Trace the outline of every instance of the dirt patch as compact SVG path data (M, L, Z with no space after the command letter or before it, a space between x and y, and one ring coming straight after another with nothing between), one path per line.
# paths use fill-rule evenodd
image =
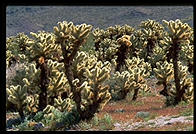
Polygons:
M159 95L159 90L160 92L163 88L163 86L159 85L161 86L156 85L156 79L150 79L152 80L148 80L148 86L151 87L151 93L147 93L150 95L145 95L140 94L135 102L131 101L131 97L124 100L118 101L111 101L105 106L101 112L97 114L99 116L97 117L102 117L107 113L112 116L113 120L115 120L121 122L127 122L131 120L134 122L138 122L143 120L141 119L136 117L136 113L141 111L146 112L148 112L155 117L162 116L167 116L178 115L183 111L187 109L193 109L193 104L185 105L178 105L174 107L170 106L171 107L166 107L165 104L165 97L161 95Z
M98 112L98 117L102 117L107 113L111 115L114 120L117 120L122 122L126 122L132 119L133 120L136 122L141 120L135 117L136 113L141 111L148 112L151 114L158 116L168 116L177 115L188 108L193 108L193 104L192 104L185 106L167 107L165 106L164 101L164 97L160 96L148 96L150 97L146 97L138 98L139 99L135 102L131 103L125 100L120 101L116 102L109 102L103 109L99 114Z

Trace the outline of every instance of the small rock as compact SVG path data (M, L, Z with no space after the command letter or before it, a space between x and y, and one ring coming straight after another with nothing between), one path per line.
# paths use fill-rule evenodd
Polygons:
M137 112L136 115L136 117L142 118L146 118L150 116L150 113L148 112Z
M115 123L114 126L116 127L120 127L122 125L119 123Z
M149 124L155 123L155 121L154 120L150 120L146 122Z

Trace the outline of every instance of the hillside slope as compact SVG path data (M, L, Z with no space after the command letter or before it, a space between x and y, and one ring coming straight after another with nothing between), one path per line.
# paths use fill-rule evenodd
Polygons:
M127 24L133 26L137 26L142 20L153 19L160 22L160 24L163 19L168 20L182 19L193 27L193 6L8 6L6 10L6 37L10 36L15 35L19 32L25 32L25 34L29 34L29 32L36 32L39 30L52 31L53 26L59 21L71 21L75 24L87 23L93 25L95 29L97 27L104 28L118 24L120 25Z

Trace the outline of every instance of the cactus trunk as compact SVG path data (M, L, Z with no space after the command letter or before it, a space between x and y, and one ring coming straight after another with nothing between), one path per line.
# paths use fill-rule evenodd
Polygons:
M148 58L147 57L151 55L149 54L153 52L152 51L155 46L155 41L152 39L148 39L147 48L147 55L144 59L145 62L148 62Z
M180 80L178 74L178 69L179 71L178 66L178 62L177 64L178 60L179 46L180 45L178 45L176 40L173 40L173 61L174 73L174 77L176 89L176 94L174 102L174 105L176 105L181 101L182 95L180 92Z
M81 112L82 112L80 107L81 99L80 95L77 91L76 93L76 89L72 82L74 79L74 75L72 70L71 61L65 60L64 64L65 66L65 71L66 69L65 73L67 77L71 90L72 91L74 96L73 99L76 103L77 110L81 116Z
M44 60L44 63L40 64L41 73L40 76L40 83L41 93L39 95L39 110L41 111L48 105L47 94L47 88L49 81L48 77L49 73L49 71L47 67L47 62L46 64Z
M21 106L21 109L20 107L18 111L21 118L24 118L23 108ZM22 105L22 104L21 103L21 105Z
M125 64L125 60L127 57L126 56L128 52L128 49L126 45L121 45L117 53L115 54L118 56L116 60L117 64L116 71L120 71L120 68Z
M140 88L136 88L134 91L134 95L133 96L132 101L136 101L139 89Z

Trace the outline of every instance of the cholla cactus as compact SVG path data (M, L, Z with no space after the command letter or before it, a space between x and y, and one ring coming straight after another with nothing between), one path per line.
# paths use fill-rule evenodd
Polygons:
M46 60L47 59L59 60L60 58L61 57L57 56L57 52L60 56L61 54L61 50L60 46L56 45L55 44L55 38L54 34L45 32L44 31L40 31L37 33L30 32L31 36L35 39L33 40L28 42L29 46L30 46L29 50L31 54L30 57L31 60L36 61L41 57L42 57Z
M6 39L6 66L8 67L15 62L23 62L28 61L27 57L25 57L25 55L29 55L28 50L28 48L29 46L27 42L31 39L28 36L23 33L19 33L15 36L12 36Z
M25 66L25 78L23 78L24 85L28 86L28 92L31 94L39 94L40 92L39 81L40 83L40 76L39 78L40 74L40 69L36 69L36 65L35 63L31 63L31 64Z
M12 63L11 62L14 56L10 50L6 50L6 68L8 68Z
M159 32L157 31L163 32L164 28L163 26L154 20L147 19L149 20L143 21L141 22L139 26L142 28L146 29L150 29L154 31ZM160 33L157 33L158 36Z
M143 34L144 32L144 37L147 41L147 43L145 47L146 49L146 57L147 57L150 56L153 50L153 49L155 46L157 42L157 36L155 35L156 33L156 31L152 31L151 29L145 30L147 29L142 29ZM147 60L145 57L146 61L145 59L146 62Z
M102 29L95 29L93 32L93 33L95 40L95 50L97 51L96 54L99 59L103 61L110 61L110 63L112 59L116 59L117 64L116 71L120 71L121 66L125 65L124 64L124 61L127 57L129 50L132 45L132 44L130 40L130 35L132 35L135 29L128 25L120 26L121 25L116 25L113 27L108 27L105 31Z
M38 111L39 107L38 108L39 100L39 95L37 94L33 94L35 95L31 95L27 96L25 101L26 103L26 107L25 111L30 114L35 113Z
M60 54L61 54L61 47L55 44L55 35L51 33L49 33L42 31L37 32L39 33L32 33L31 31L31 34L34 39L29 41L28 42L29 46L28 50L30 53L29 57L30 61L35 61L36 63L36 68L38 68L40 69L39 82L37 85L40 89L39 96L39 110L43 110L47 105L48 104L47 93L47 89L50 81L49 77L50 77L51 70L48 67L47 63L48 59L56 60L59 61L61 57L57 55Z
M55 104L54 103L54 99L57 98L59 97L57 96L62 96L64 93L69 94L70 92L70 87L68 83L68 81L66 77L64 71L63 73L64 68L64 64L63 63L59 63L56 61L48 60L48 63L47 64L50 71L51 69L51 75L50 73L49 81L50 81L48 86L47 89L49 99L50 99L48 103L51 105ZM70 96L65 96L68 97Z
M91 119L94 115L97 112L102 109L105 104L109 101L111 97L109 91L109 86L105 85L104 82L109 78L111 69L111 65L108 61L103 63L100 61L98 62L96 57L88 55L83 52L79 52L76 58L77 60L79 55L83 55L84 59L81 63L79 62L76 64L77 68L79 68L84 71L82 75L83 75L83 77L79 77L73 80L72 82L73 84L76 88L73 93L73 99L76 103L77 109L80 114L82 120L87 119ZM87 56L87 60L85 60L86 58Z
M148 87L145 79L145 75L144 70L138 69L140 68L136 68L130 71L131 73L132 75L133 73L133 80L132 85L131 87L134 92L132 100L134 101L136 100L138 95L139 89L141 89L145 92L149 91L149 87Z
M89 99L89 97L92 99L94 104L98 102L100 102L100 106L98 106L98 109L102 109L105 104L109 101L111 97L108 88L109 90L109 86L105 85L104 82L110 77L111 65L109 62L105 62L103 63L99 61L95 66L93 69L86 69L86 71L85 75L86 75L88 79L87 80L89 84L90 87L91 85L91 89L88 91L93 91L91 92L95 95L92 96L84 96L84 98Z
M57 100L57 98L54 99L54 106L62 112L66 111L70 112L72 110L73 104L71 103L71 99L70 98L62 99L59 95Z
M57 98L57 96L61 95L65 92L69 92L70 88L69 90L70 87L69 87L67 79L65 75L61 70L64 69L64 64L62 63L55 62L51 60L48 60L47 64L49 69L51 73L49 77L48 76L49 83L47 87L46 85L47 91L47 96L48 104L51 104L51 106L54 102L54 98ZM27 65L25 70L26 72L26 76L23 80L26 86L27 85L28 87L28 92L31 94L39 94L41 93L40 82L40 75L41 71L40 69L36 69L36 65L32 63L28 67Z
M44 116L46 120L50 120L54 119L54 115L53 112L55 109L55 107L50 105L47 105L43 110Z
M23 86L24 85L23 80L24 77L25 79L25 70L24 68L25 64L23 63L21 64L20 63L16 64L14 67L8 68L6 68L6 87L8 87L10 85L15 85L13 86L19 85Z
M128 25L120 26L121 25L116 25L113 27L108 27L105 31L102 29L97 29L93 30L94 39L95 45L95 49L97 52L97 57L103 61L111 61L114 57L114 56L118 50L119 46L116 40L125 35L129 35L129 36L133 33L135 29Z
M119 45L117 43L115 40L112 40L107 38L103 40L99 43L100 48L99 46L98 50L94 53L96 53L96 57L98 57L98 59L104 62L105 61L109 61L109 62L116 57L115 56L115 55L118 50Z
M25 76L26 75L26 70L28 67L27 65L21 64L20 66L23 66L23 68L18 70L16 70L16 75L11 79L11 81L9 85L6 85L6 88L8 88L9 87L9 85L14 86L14 87L20 85L22 88L23 86L27 86L27 89L30 89L28 88L28 85L25 84L25 79L27 76ZM16 104L13 104L12 102L9 101L9 99L7 98L7 103L8 105L6 106L7 110L11 110L13 107L16 107ZM33 89L36 89L36 87L35 87L36 84L32 84L33 82L36 82L36 80L39 80L36 78L36 80L33 79L31 79L32 80L32 83L31 84L29 83L30 85L32 84ZM31 76L34 77L35 76L35 74L32 74ZM18 111L18 109L17 108L15 108L16 111ZM27 92L30 92L27 90ZM30 77L30 74L29 77ZM35 90L32 90L35 91ZM8 96L7 96L8 97Z
M179 93L180 92L179 94L176 92L176 95L179 95L180 94L181 100L188 101L193 101L194 92L193 77L188 71L188 67L184 66L183 66L181 62L178 62L179 67L179 71L180 85L180 89ZM176 91L177 91L178 90L173 90Z
M190 39L192 35L192 31L191 27L187 24L186 23L182 23L178 18L176 21L169 21L163 20L163 23L167 26L169 30L168 37L167 36L163 39L165 39L165 43L170 44L172 44L169 47L169 51L168 55L172 58L174 71L174 78L177 92L176 90L176 94L177 94L175 97L174 105L178 104L181 100L180 85L180 79L178 75L179 73L179 67L177 61L178 63L179 57L179 53L181 49L181 44L189 44L190 42L189 38Z
M15 86L10 86L10 88L7 88L6 91L8 96L7 96L9 101L17 106L17 110L18 110L21 117L24 117L24 111L23 113L25 102L25 100L27 96L27 87L25 86L22 87L19 85Z
M84 71L85 73L85 66L89 66L85 63L89 62L89 65L91 65L91 68L94 67L94 59L93 57L90 61L88 58L88 55L84 52L77 52L76 57L74 59L72 71L73 71L74 78L77 78L81 80L81 82L84 82L85 80Z
M108 27L106 30L100 29L98 28L93 30L93 34L95 38L95 43L98 42L99 42L107 38L112 40L116 40L124 35L131 35L134 31L135 29L132 27L126 24L122 26L118 25Z
M126 24L122 26L118 25L115 25L113 28L112 26L107 28L106 31L108 34L109 32L109 36L113 38L109 38L111 39L115 39L115 40L123 36L124 35L131 35L134 31L135 29L132 27Z
M179 91L180 93L178 94L176 89L174 85L174 77L173 64L166 61L164 62L158 62L157 64L157 68L154 69L155 74L156 78L157 76L158 82L157 84L162 84L164 87L164 89L159 93L165 96L167 98L166 103L168 105L173 105L175 101L176 96L180 95L180 102L181 100L188 101L192 101L193 99L193 78L191 78L189 73L188 72L188 67L182 65L181 62L178 62L179 68L179 72L178 76L180 79L180 87Z
M171 87L171 81L172 81L174 77L173 64L169 63L166 61L163 62L157 62L156 65L157 68L154 68L153 70L155 74L155 75L158 80L157 84L160 84L158 85L162 84L164 87L164 89L159 93L165 96L169 96L169 87Z
M32 63L28 65L25 65L25 73L23 77L23 82L22 87L26 89L26 93L25 95L26 99L23 101L25 102L23 106L24 107L26 107L22 109L21 107L21 112L23 109L23 113L30 114L40 111L40 100L43 99L39 97L39 95L42 91L41 92L40 81L40 75L41 71L40 69L36 69L36 64L34 63ZM53 62L52 60L48 60L48 67L51 71L51 75L49 78L49 85L46 87L47 91L47 104L55 105L54 104L54 99L57 98L63 94L65 92L69 92L70 88L67 81L66 77L63 72L59 71L64 68L63 64L64 65L63 63ZM20 101L20 97L18 96L16 96L16 98L19 102ZM14 104L9 98L9 94L8 97L8 101ZM20 93L20 89L18 92L18 90L15 92Z
M152 53L154 48L159 42L161 40L162 40L164 33L163 35L164 31L162 30L164 30L163 26L157 22L153 20L149 20L149 19L146 21L142 21L140 25L143 38L145 39L144 44L144 48L146 49L146 53L143 58L146 60L144 61L148 61L148 56L151 56Z
M109 82L111 87L110 91L111 91L113 98L114 99L119 100L124 99L127 95L128 92L133 91L134 93L132 100L136 100L138 95L139 89L146 91L145 92L149 91L149 87L147 86L145 78L146 78L150 75L151 69L151 67L149 63L143 61L145 60L138 57L132 57L134 58L125 60L126 65L126 69L127 67L128 71L123 71L122 73L118 72L111 76L111 78Z
M70 91L69 87L68 82L64 73L63 72L59 73L61 72L57 72L56 75L56 77L50 77L50 82L48 88L48 98L49 96L51 100L50 100L49 104L53 105L54 99L58 97L59 96L60 96L65 92L69 93L70 92L69 89Z
M10 49L14 49L16 50L12 50L16 52L17 50L22 51L24 52L27 48L28 47L29 47L27 43L30 39L29 38L28 36L23 33L19 33L15 36L12 36L8 38L7 37L6 44L7 42L6 47L6 48L10 50Z
M72 69L73 59L75 58L76 54L80 47L81 46L85 43L86 39L88 36L93 26L84 24L75 26L72 22L68 23L65 20L64 22L60 22L58 23L58 27L55 26L54 28L54 32L56 36L56 43L60 44L64 60L64 65L66 72L65 72L68 79L69 83L72 89L72 82L74 79L74 74L72 73Z
M54 31L56 36L56 41L61 47L64 60L63 59L64 63L65 73L67 77L70 87L71 92L73 93L72 96L74 103L75 101L77 111L80 115L80 118L83 120L92 118L96 112L104 106L110 98L110 93L108 92L108 88L107 86L103 86L102 83L108 78L109 74L109 70L107 69L110 64L108 62L104 63L100 62L97 62L97 59L95 57L91 59L90 60L91 57L87 55L83 52L79 53L77 53L79 49L85 42L92 28L92 26L84 24L76 26L71 22L69 23L65 22L60 22L58 23L58 27L54 27ZM96 62L92 65L87 62ZM77 62L82 61L79 63Z
M193 100L193 79L187 71L188 68L178 62L178 67L176 72L176 64L179 49L182 53L183 64L187 62L191 66L193 67L193 36L193 30L186 24L181 23L179 20L169 22L164 21L169 28L169 33L163 31L163 27L155 21L150 20L141 23L141 29L136 31L129 25L110 27L105 30L95 29L93 33L95 41L95 49L98 51L93 55L78 50L85 44L93 26L87 24L75 25L71 22L58 22L58 26L54 26L54 33L50 33L42 31L35 33L31 33L32 40L23 34L7 39L6 44L6 64L8 68L13 57L17 60L31 62L24 65L24 70L17 73L18 79L21 82L15 81L12 86L6 88L7 102L14 104L22 117L26 114L33 114L39 111L43 111L45 119L56 120L57 115L64 112L68 113L66 118L73 117L73 120L77 119L82 120L90 120L94 115L102 109L111 98L111 93L119 94L118 99L123 99L129 91L135 91L132 100L136 100L138 94L140 90L149 91L149 88L146 83L146 79L150 74L153 66L145 61L144 57L148 58L151 64L157 63L157 68L153 70L159 81L157 84L162 84L165 86L163 95L167 96L167 101L174 100L171 104L177 104L180 100L188 101ZM174 65L164 61L166 60L168 50ZM111 80L115 85L107 82L111 74L113 75ZM145 49L152 50L147 57ZM119 71L123 67L128 70L121 72ZM175 87L173 81L180 84ZM118 72L114 72L113 68L117 68ZM177 45L181 44L181 48ZM67 122L72 122L72 119ZM177 53L174 54L176 49Z
M98 51L100 47L99 44L100 43L106 38L108 37L105 35L105 31L102 29L97 28L95 29L94 29L92 33L93 33L95 45L95 51Z
M66 50L66 56L70 56L70 52L67 52L68 50L71 51L77 48L74 45L75 43L78 44L78 48L83 44L85 43L86 39L89 34L92 27L91 25L81 24L83 25L77 25L75 26L72 22L68 23L65 20L64 22L60 22L58 23L58 27L55 26L54 28L54 32L56 36L57 43L60 43L63 50ZM65 55L65 51L63 51L63 55Z
M49 83L48 87L47 85L46 88L47 92L46 99L50 101L47 103L51 104L54 102L54 98L57 98L57 96L61 95L65 92L68 92L69 88L69 86L66 77L62 71L63 68L64 70L64 65L63 63L53 62L52 60L48 60L47 65L48 63L48 68L51 72L51 76L48 77ZM25 70L24 68L25 74L24 73L21 79L23 79L23 83L22 85L26 86L28 90L27 91L28 95L30 95L31 96L26 96L29 98L27 106L28 109L27 110L29 114L30 112L30 110L34 109L33 111L38 110L40 110L40 103L36 107L33 105L37 105L37 104L38 103L34 104L32 103L34 102L40 102L41 97L32 97L34 98L30 97L33 96L36 94L38 94L38 96L41 92L40 79L41 69L37 69L35 63L32 63L28 65L25 65ZM32 104L30 104L31 102Z
M157 67L158 68L154 68L153 71L154 71L156 76L159 81L160 84L163 84L165 82L167 83L172 80L174 76L173 65L174 64L169 63L166 61L162 62L158 62L156 63Z
M193 66L194 62L193 64L194 52L194 46L192 45L182 44L180 54L180 59L181 59L186 62L188 67L189 67L188 70L190 73L193 73Z
M172 40L177 39L178 43L181 42L181 43L184 42L188 42L188 40L191 36L192 32L190 31L192 30L190 26L186 23L182 23L178 18L177 20L173 21L172 20L168 22L169 21L163 20L163 23L167 26L169 30L168 33L169 31L169 36L174 38L171 38ZM173 42L169 42L171 43Z
M177 51L175 53L177 52L177 54L181 52L181 50L184 45L188 45L188 46L192 44L191 42L193 42L193 31L191 27L187 24L185 23L183 24L178 18L175 22L173 21L167 21L163 20L163 23L168 27L169 31L168 33L165 33L164 40L162 40L162 44L163 44L168 47L166 49L168 50L167 55L167 61L169 62L171 58L172 60L173 51ZM179 44L177 45L173 45L174 44ZM175 49L174 46L177 46ZM170 45L171 43L172 45ZM178 55L177 56L178 58Z
M164 49L158 45L156 45L152 51L152 52L151 56L146 57L148 58L148 62L151 64L152 68L156 68L156 63L160 61L165 61L167 58L165 54L165 49Z
M120 71L120 69L124 64L125 66L125 61L128 57L127 58L130 47L132 44L130 41L130 36L126 35L123 36L117 40L117 41L120 46L118 49L117 54L116 52L117 57L116 62L117 64L116 71Z
M140 28L139 30L135 31L130 37L130 41L132 44L129 51L131 52L129 52L129 56L130 58L134 57L138 57L139 56L140 58L144 58L146 54L145 51L145 47L146 47L148 42L147 41L144 37L144 35L141 30Z
M139 57L133 57L132 59L128 59L124 62L126 62L126 66L128 69L130 71L136 68L138 68L142 70L143 70L143 77L144 77L148 78L146 77L150 76L150 72L152 71L151 65L147 62L144 61L144 59L140 59Z
M36 69L36 65L37 64L34 63L30 64L31 65L25 67L26 74L24 75L27 76L23 79L24 85L28 87L28 93L33 95L34 94L38 94L39 96L39 100L38 109L39 111L44 109L46 104L47 104L47 93L45 95L45 97L43 97L43 91L42 87L44 86L40 86L41 82L40 83L41 79L41 76L40 78L41 72L41 70L40 69ZM45 86L45 90L44 92L46 92L47 92L46 89L47 86Z
M131 89L130 87L132 86L133 78L134 80L133 75L129 75L131 74L127 71L124 71L121 73L117 71L114 75L112 75L109 82L111 95L112 95L112 99L116 100L120 100L125 98L127 95L127 93L129 93Z
M134 92L134 94L132 100L136 100L137 98L138 93L139 89L143 89L145 92L149 91L149 87L147 86L146 81L145 79L150 76L150 72L152 71L151 66L148 62L144 62L144 59L140 59L139 57L133 57L131 60L129 59L126 60L126 66L128 69L128 70L132 76L133 78L131 88Z

